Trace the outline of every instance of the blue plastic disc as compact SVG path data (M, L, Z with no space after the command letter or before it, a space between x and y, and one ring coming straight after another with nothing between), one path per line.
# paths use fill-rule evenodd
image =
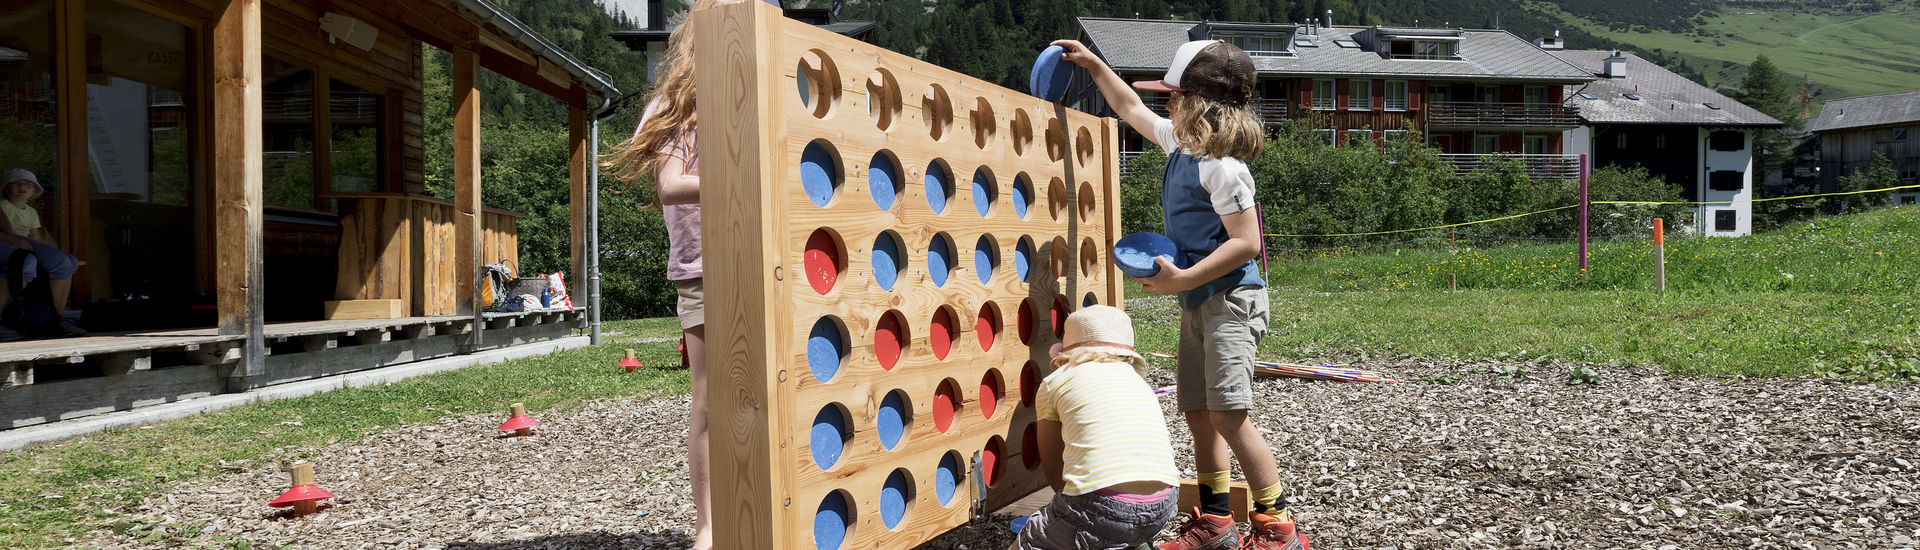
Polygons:
M800 169L802 186L811 201L818 206L826 207L833 197L837 183L839 169L832 153L819 140L810 143L803 151Z
M1030 269L1033 247L1030 240L1026 238L1022 238L1016 245L1015 256L1015 260L1016 274L1020 281L1027 281Z
M848 420L838 407L830 404L823 408L817 415L811 430L810 445L812 456L817 466L823 470L832 468L841 456L844 444L849 437Z
M972 194L977 213L983 217L988 216L994 199L996 198L997 192L994 188L991 175L983 168L976 170L972 183Z
M828 382L835 376L844 356L845 343L838 323L830 317L821 317L812 328L807 344L807 356L809 367L815 379L821 382Z
M998 257L997 243L995 243L991 236L984 235L977 241L974 255L976 272L981 284L990 284L993 271L997 269Z
M953 242L945 235L941 234L935 236L930 244L928 254L928 264L929 274L936 286L944 286L956 261Z
M1011 190L1011 197L1016 218L1024 220L1031 205L1033 194L1030 183L1024 175L1017 178Z
M1175 255L1178 251L1176 245L1168 238L1158 233L1140 232L1124 236L1113 246L1112 257L1117 267L1125 274L1135 277L1150 277L1158 273L1160 268L1155 261L1155 257L1164 257L1170 261L1175 261Z
M899 181L896 169L891 157L883 151L875 153L869 165L869 188L874 202L881 210L890 210L895 202L898 191Z
M846 535L853 523L850 507L843 493L836 491L828 495L822 502L815 516L814 523L814 536L817 550L838 550L842 545Z
M907 504L913 499L913 487L904 469L895 469L885 481L880 497L879 508L884 525L890 529L897 528L900 522L905 516Z
M896 238L887 233L883 233L876 238L873 247L872 265L876 281L883 290L891 291L896 283L902 264L900 260L900 252L901 246Z
M911 424L912 412L906 403L902 392L896 390L886 395L882 402L876 418L876 430L884 449L893 450L900 442L905 433L907 426Z
M943 212L947 202L953 193L953 186L949 175L943 166L938 161L929 164L925 174L923 183L925 188L928 205L934 213L938 214Z
M1060 59L1065 50L1061 46L1050 46L1042 50L1037 58L1030 73L1030 93L1049 102L1057 102L1064 96L1075 66Z
M1009 526L1011 531L1016 534L1020 533L1028 523L1030 516L1021 516L1010 521Z
M960 482L962 472L957 453L950 452L943 457L937 468L934 479L937 498L940 504L944 506L950 503Z

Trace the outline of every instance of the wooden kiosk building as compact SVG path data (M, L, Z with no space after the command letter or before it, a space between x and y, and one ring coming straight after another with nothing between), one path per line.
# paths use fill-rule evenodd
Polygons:
M85 309L86 337L0 343L0 430L334 374L567 336L586 322L586 309L483 315L478 286L482 264L517 259L516 214L482 208L479 72L490 70L570 106L571 285L581 306L591 301L590 266L594 115L620 94L611 82L484 0L0 0L0 165L34 170L47 193L33 201L56 244L81 260L70 307ZM454 198L444 201L427 195L423 169L429 150L450 145L426 143L423 105L424 51L427 44L451 53ZM378 319L328 320L327 303L385 311Z

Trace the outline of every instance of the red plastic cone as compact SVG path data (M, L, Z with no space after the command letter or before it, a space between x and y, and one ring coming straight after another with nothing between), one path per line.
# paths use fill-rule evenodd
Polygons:
M291 471L292 487L287 491L269 503L270 507L293 507L294 515L303 515L318 512L318 501L334 498L333 494L315 485L312 464L301 462L294 465Z
M644 366L637 358L634 349L625 349L626 354L625 358L618 363L617 366L624 368L626 372L632 372L637 368Z
M496 430L513 430L515 436L525 436L532 435L531 428L540 424L540 422L526 415L524 405L520 403L515 403L510 406L510 418L499 426Z

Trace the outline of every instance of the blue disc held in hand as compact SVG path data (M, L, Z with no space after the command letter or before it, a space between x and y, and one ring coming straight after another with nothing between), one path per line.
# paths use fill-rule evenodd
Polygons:
M1066 52L1062 46L1051 45L1041 51L1031 70L1029 80L1030 94L1050 102L1057 102L1064 96L1074 69L1074 65L1065 61L1060 57Z

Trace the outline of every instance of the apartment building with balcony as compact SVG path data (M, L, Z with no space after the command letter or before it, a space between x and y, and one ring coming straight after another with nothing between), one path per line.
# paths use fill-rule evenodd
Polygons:
M1751 234L1754 187L1753 141L1755 132L1782 128L1782 122L1629 52L1598 50L1558 50L1551 53L1591 73L1597 79L1565 89L1568 106L1577 110L1584 125L1568 131L1564 139L1566 153L1588 153L1593 166L1643 166L1652 174L1679 185L1686 200L1710 203L1694 208L1694 224L1686 229L1709 236L1735 236Z
M1595 76L1506 31L1424 27L1340 26L1317 22L1307 25L1096 18L1079 18L1079 38L1127 81L1161 79L1174 48L1189 40L1220 39L1247 50L1259 72L1255 106L1262 119L1270 123L1288 119L1310 127L1329 143L1390 139L1416 133L1464 173L1483 165L1490 154L1519 158L1536 177L1578 177L1578 157L1565 151L1563 132L1583 125L1576 111L1564 103L1567 86L1588 83ZM1072 94L1074 106L1092 113L1108 110L1097 92ZM1143 150L1146 145L1139 135L1127 135L1122 156ZM1165 98L1148 95L1147 104L1164 114Z

